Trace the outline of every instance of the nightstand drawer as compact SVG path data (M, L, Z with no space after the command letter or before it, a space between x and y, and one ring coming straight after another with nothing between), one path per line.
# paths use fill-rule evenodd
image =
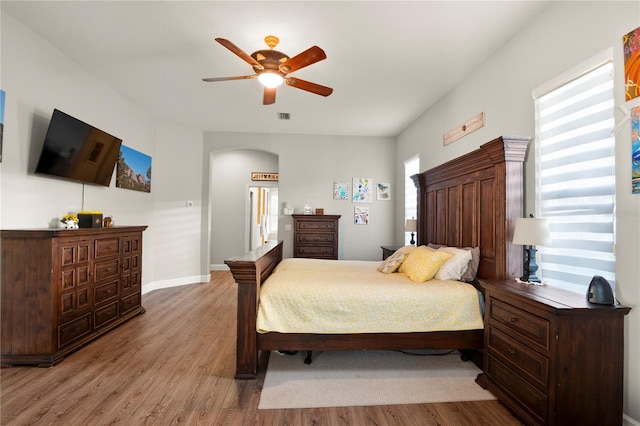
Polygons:
M534 387L492 356L488 354L487 361L487 372L511 397L516 399L525 410L541 424L543 424L547 418L547 396Z
M489 327L486 332L488 335L488 348L491 354L496 358L521 374L530 378L543 389L546 389L548 384L549 359L527 348L494 327Z
M496 299L492 299L489 307L490 311L490 320L502 325L514 331L538 346L544 351L548 351L550 347L550 324L548 320L538 317L511 305Z

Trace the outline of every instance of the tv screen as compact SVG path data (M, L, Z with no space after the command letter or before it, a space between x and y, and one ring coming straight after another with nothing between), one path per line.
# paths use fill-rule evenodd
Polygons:
M118 159L122 140L94 127L59 110L54 109L39 160L35 170L35 174L44 174L72 180L105 186L109 187L115 165Z

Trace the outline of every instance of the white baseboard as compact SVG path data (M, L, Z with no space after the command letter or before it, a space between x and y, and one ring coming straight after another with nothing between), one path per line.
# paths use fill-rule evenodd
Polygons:
M230 270L228 266L225 264L210 264L210 265L209 269L213 271L213 270L217 270L228 271Z
M640 422L630 417L625 414L623 414L623 426L640 426Z
M142 294L144 294L154 290L179 286L184 285L202 283L210 282L211 278L210 274L206 274L208 275L195 276L178 278L169 280L158 281L150 283L144 284L142 290Z

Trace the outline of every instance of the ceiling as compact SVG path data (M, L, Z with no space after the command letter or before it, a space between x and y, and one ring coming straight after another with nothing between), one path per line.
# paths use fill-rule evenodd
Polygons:
M242 132L381 136L397 135L538 15L550 3L539 1L408 1L286 1L282 2L264 1L3 1L1 8L143 110L160 119L169 119L204 130ZM263 38L271 33L281 40L276 49L293 56L316 44L326 52L327 59L292 73L296 77L333 88L333 94L326 98L284 85L277 89L276 104L262 106L262 89L257 79L206 83L202 78L253 74L250 65L216 42L215 37L226 38L248 53L267 48ZM279 113L290 113L290 121L280 120Z

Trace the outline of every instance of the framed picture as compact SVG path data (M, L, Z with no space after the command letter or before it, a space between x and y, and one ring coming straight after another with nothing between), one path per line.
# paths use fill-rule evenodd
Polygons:
M121 145L120 154L117 164L116 175L116 187L150 193L151 191L151 157L124 145Z
M632 194L640 194L640 107L634 107L631 112L631 142L632 156L631 160L632 174Z
M374 188L373 187L373 180L369 178L353 178L353 187L352 202L372 202Z
M376 199L379 200L386 201L390 200L390 184L388 183L378 182L376 186Z
M2 147L4 120L5 97L5 92L4 90L0 90L0 164L2 161Z
M344 181L333 181L333 200L349 200L349 183Z
M623 43L625 78L626 101L632 100L640 95L640 69L637 64L640 57L640 27L623 36Z
M355 206L354 209L354 224L357 225L367 225L369 221L369 207L359 206Z

